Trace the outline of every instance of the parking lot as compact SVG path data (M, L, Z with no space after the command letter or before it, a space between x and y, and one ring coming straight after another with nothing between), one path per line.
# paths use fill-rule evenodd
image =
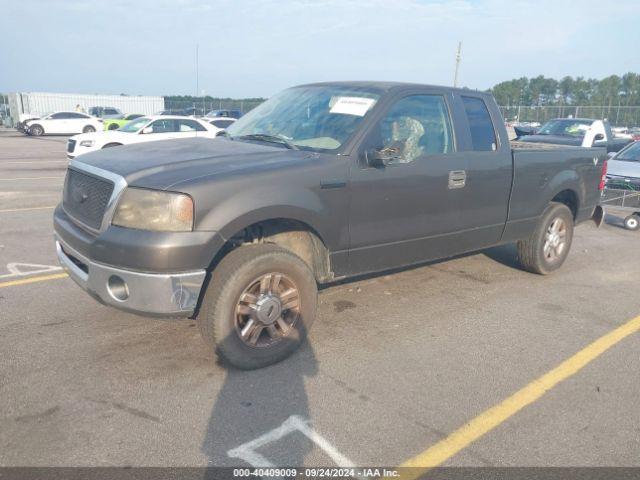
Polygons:
M246 373L221 366L206 351L193 320L164 320L144 318L101 306L84 293L58 268L53 241L51 215L60 198L66 168L65 137L30 138L8 130L0 133L0 400L0 466L183 466L284 465L303 466L368 465L395 466L414 459L416 464L458 466L640 466L640 354L638 328L640 267L639 234L621 228L619 219L610 216L600 230L590 223L577 228L571 253L562 270L545 278L517 269L513 247L507 246L415 268L328 287L320 293L319 315L307 345L290 358L274 366Z

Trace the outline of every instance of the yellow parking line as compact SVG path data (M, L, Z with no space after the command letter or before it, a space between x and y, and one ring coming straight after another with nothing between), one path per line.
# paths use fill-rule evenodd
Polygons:
M15 212L25 211L38 210L49 209L53 209L56 207L54 206L44 206L40 207L30 207L26 208L10 209L4 209L0 210L0 213Z
M53 179L63 179L66 177L62 176L45 176L41 177L27 177L7 178L0 178L0 181L6 181L25 180L32 180Z
M564 380L574 375L593 360L625 338L634 333L640 331L640 315L606 334L572 356L550 371L530 383L500 403L485 411L445 438L414 457L403 463L400 467L414 467L403 475L403 479L415 479L422 475L431 468L437 467L490 431L498 426L525 407L539 399L548 391Z
M27 284L45 281L58 279L68 277L67 273L59 273L55 274L45 275L9 281L0 283L0 288L2 288Z

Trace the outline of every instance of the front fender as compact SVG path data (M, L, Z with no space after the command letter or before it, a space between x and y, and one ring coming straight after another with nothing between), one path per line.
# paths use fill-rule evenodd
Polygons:
M239 192L226 198L203 214L197 222L197 230L204 230L217 231L223 238L228 239L250 225L272 219L285 219L297 221L307 225L317 232L324 240L328 228L327 224L330 219L322 212L327 212L320 198L313 191L302 189L274 190L266 186L261 188L253 188Z

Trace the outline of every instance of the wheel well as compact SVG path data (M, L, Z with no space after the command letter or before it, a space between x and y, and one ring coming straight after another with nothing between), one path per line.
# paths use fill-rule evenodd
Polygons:
M576 193L572 190L567 189L560 192L551 200L554 202L561 203L567 206L572 212L574 219L575 219L577 214L578 208L578 198Z
M329 257L329 251L319 235L312 227L302 222L286 219L271 219L253 224L243 229L230 237L212 263L212 268L230 251L243 245L261 243L272 243L292 252L301 258L311 269L315 276L317 281L322 282L330 280L332 276Z

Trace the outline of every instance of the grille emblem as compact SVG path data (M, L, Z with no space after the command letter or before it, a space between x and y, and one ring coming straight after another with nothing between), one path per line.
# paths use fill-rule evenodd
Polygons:
M77 203L84 203L88 198L88 194L82 186L77 186L77 185L72 188L71 195L72 199Z

